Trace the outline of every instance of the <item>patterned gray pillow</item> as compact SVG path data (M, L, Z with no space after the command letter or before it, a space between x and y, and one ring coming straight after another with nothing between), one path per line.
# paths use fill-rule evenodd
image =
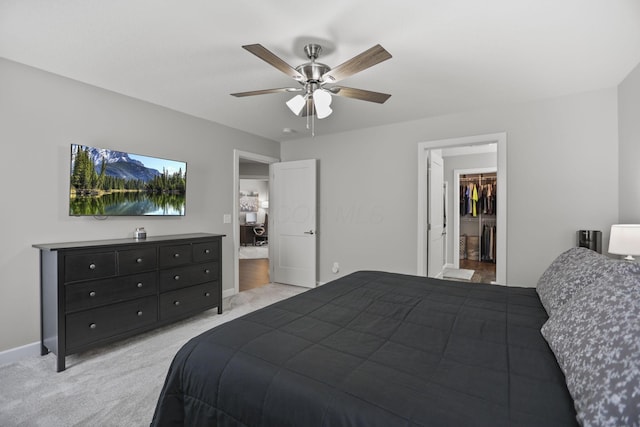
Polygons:
M605 256L587 248L575 247L564 252L556 258L539 279L536 288L540 299L549 316L552 316L554 312L568 301L579 291L592 284L605 274L607 262L612 261Z
M621 262L615 266L620 271L628 270L625 274L614 274L585 289L577 294L551 317L543 326L541 332L549 344L565 376L569 391L573 398L579 422L586 426L640 426L640 276L637 263Z

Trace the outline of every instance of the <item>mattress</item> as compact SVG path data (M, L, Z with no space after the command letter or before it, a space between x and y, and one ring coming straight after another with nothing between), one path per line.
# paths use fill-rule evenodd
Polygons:
M171 365L151 425L266 426L565 426L576 425L575 410L562 372L539 330L548 317L534 289L440 280L385 272L360 271L221 325L193 338L180 349Z

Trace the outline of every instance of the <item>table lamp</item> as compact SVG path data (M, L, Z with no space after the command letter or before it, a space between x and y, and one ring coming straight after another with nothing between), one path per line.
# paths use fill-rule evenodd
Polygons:
M625 260L634 261L633 255L640 255L640 224L615 224L611 226L609 245L608 251L610 254L625 255Z

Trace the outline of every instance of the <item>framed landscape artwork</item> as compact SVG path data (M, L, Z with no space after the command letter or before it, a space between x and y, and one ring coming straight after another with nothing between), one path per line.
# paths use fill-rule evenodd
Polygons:
M239 201L240 207L240 212L258 212L259 204L259 194L256 192L240 192L240 197Z

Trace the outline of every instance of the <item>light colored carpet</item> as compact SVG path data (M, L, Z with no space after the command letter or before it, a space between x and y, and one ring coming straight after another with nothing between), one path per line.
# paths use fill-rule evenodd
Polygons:
M91 351L67 357L67 370L55 373L55 357L52 353L43 357L31 357L15 363L0 366L0 425L5 427L14 426L34 427L41 426L53 427L58 426L148 426L169 366L177 350L191 338L213 327L273 303L305 291L307 288L275 284L270 284L262 287L246 291L224 300L222 316L214 309L184 321Z
M445 268L443 275L444 278L449 279L453 279L470 280L475 272L474 270L466 269Z
M239 252L239 259L257 259L268 258L268 246L266 243L265 245L255 246L241 246Z

